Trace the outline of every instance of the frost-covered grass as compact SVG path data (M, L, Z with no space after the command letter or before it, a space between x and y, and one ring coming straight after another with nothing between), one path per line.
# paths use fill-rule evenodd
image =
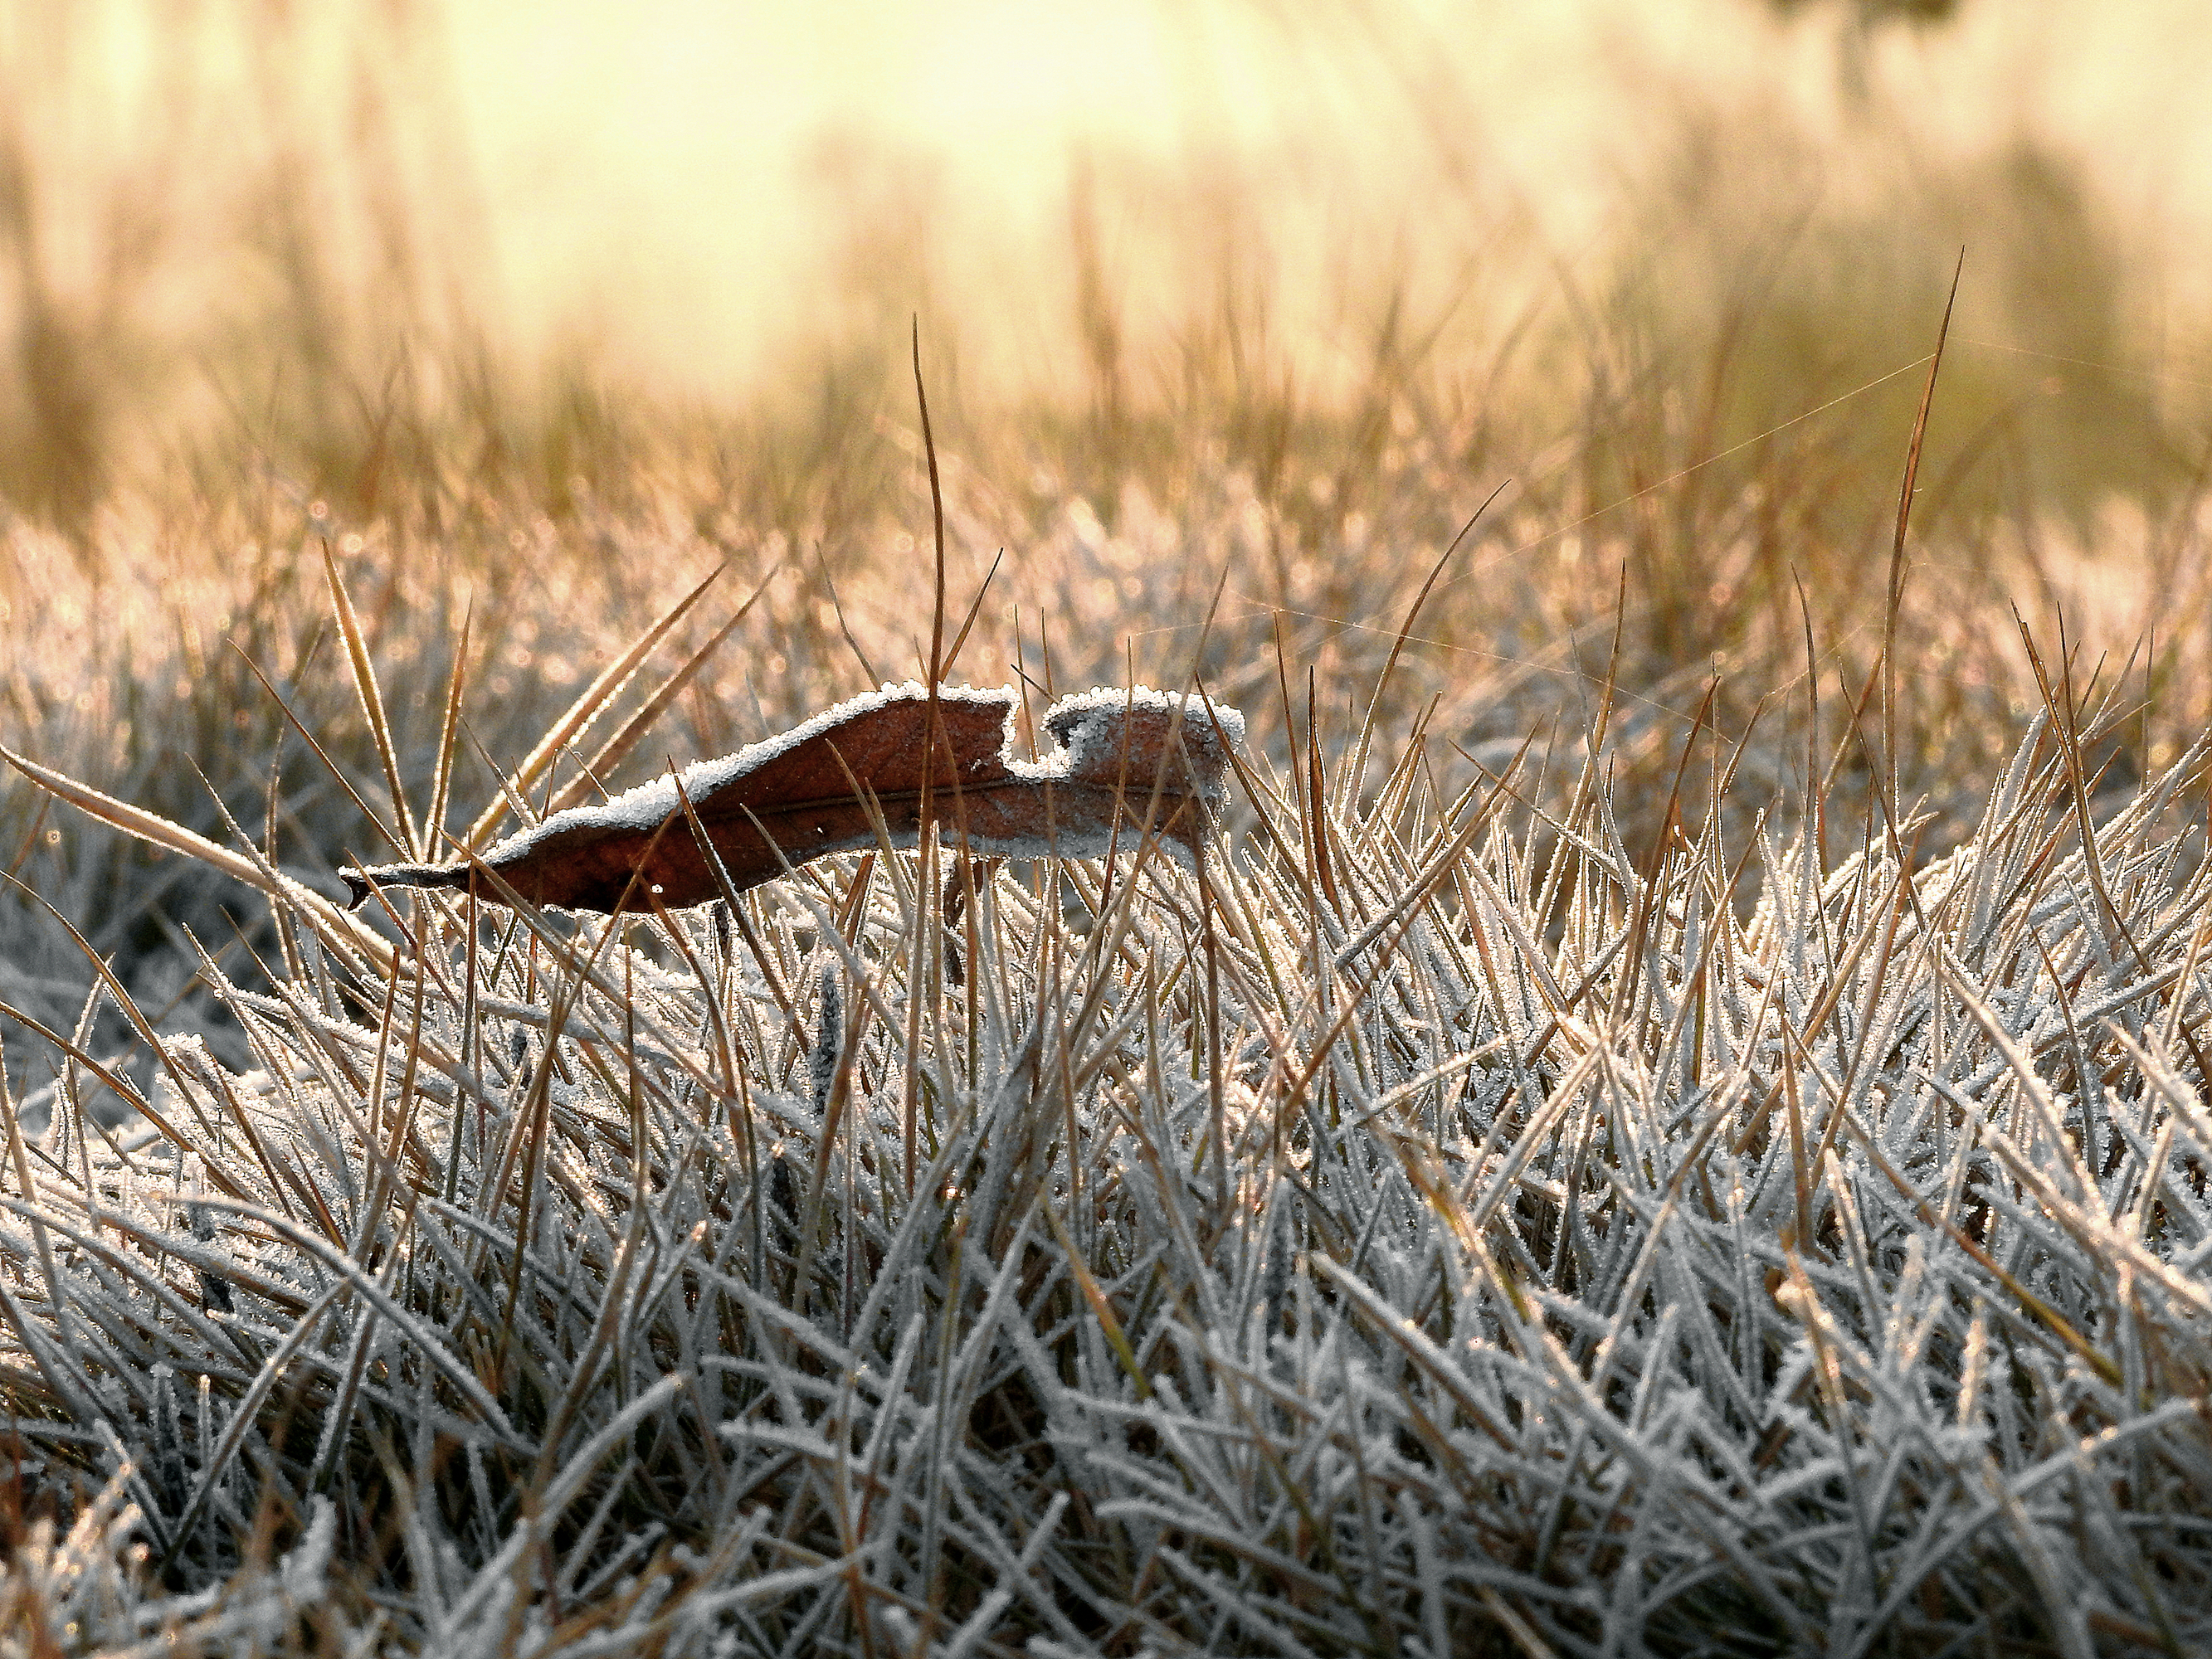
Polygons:
M650 283L541 352L511 320L435 67L439 7L77 6L0 46L22 119L0 124L0 325L22 368L0 396L0 744L106 792L90 817L0 767L0 1392L15 1415L0 1509L0 1656L84 1651L1016 1652L2194 1652L2211 1650L2206 1467L2204 721L2212 691L2212 512L2189 217L2049 123L2035 77L1898 82L1878 55L1853 107L1802 103L1783 58L1717 100L1620 59L1597 184L1566 236L1485 134L1533 131L1480 92L1510 41L1400 5L1264 9L1315 71L1281 88L1289 147L1072 155L1064 198L940 195L922 155L866 131L803 196L821 280L765 284L789 348L756 375L686 362L708 404L631 365L617 334L704 343ZM714 911L599 930L411 896L352 919L331 906L341 864L440 856L515 782L544 811L740 749L927 663L916 532L928 511L902 352L915 319L939 406L952 585L965 595L1006 550L957 678L1028 693L1202 681L1254 722L1207 889L1131 847L1108 868L850 857ZM1971 252L1899 594L1894 471L1959 242ZM104 32L144 12L149 81L116 76ZM353 599L349 638L332 629L325 551Z
M0 1219L15 1513L30 1516L0 1588L0 1640L18 1650L655 1653L2191 1654L2212 1644L2212 1215L2205 1188L2212 888L2197 818L2211 739L2094 821L2085 759L2101 733L2063 682L1948 856L1916 862L1926 824L1881 811L1786 838L1708 807L1741 782L1688 770L1662 803L1617 798L1601 697L1591 744L1441 793L1424 742L1360 764L1315 746L1287 772L1246 757L1228 840L1198 878L1163 857L992 867L940 850L845 857L715 908L603 923L411 894L355 918L243 850L217 855L270 902L279 946L264 989L223 983L252 1064L167 1037L150 1088L72 1059L46 1091L47 1135L11 1138ZM1873 714L1808 759L1880 755ZM103 1091L140 1115L105 1128Z

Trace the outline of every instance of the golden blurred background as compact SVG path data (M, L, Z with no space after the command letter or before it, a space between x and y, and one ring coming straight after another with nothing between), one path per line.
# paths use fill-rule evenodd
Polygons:
M1194 273L1160 264L1217 261L1265 292L1286 337L1326 362L1356 339L1363 285L1395 276L1443 298L1479 276L1479 298L1554 304L1674 229L1711 237L1716 222L1786 269L1799 216L1894 213L1893 246L1860 257L1947 265L1953 242L1968 246L1967 319L2007 333L2000 283L2014 276L2003 169L2033 163L2110 238L2102 249L2054 243L2039 249L2054 289L2085 256L2126 261L2147 331L2206 295L2183 289L2212 223L2212 19L2185 0L1969 0L1944 21L1866 28L1849 7L1735 0L1577 0L1522 6L1418 0L958 1L938 6L457 2L446 15L443 55L507 313L534 348L581 325L655 384L725 398L818 326L822 283L903 282L967 317L966 344L1000 375L1067 366L1072 206L1099 214L1107 280L1155 347ZM1898 318L1897 344L1919 344L1927 319ZM1220 244L1191 246L1196 216L1213 217ZM1840 281L1804 270L1767 281Z
M1725 436L1787 418L1920 355L1954 253L1966 251L1957 370L1981 416L2026 432L2013 463L2072 487L2134 486L2174 415L2207 391L2205 253L2212 224L2212 26L2191 0L1678 0L1503 5L1421 0L955 0L933 7L665 0L15 0L0 27L0 487L13 501L65 516L195 447L253 430L334 465L378 399L420 415L500 397L502 422L542 429L563 396L757 413L896 379L908 316L919 313L953 396L982 404L1183 400L1192 380L1279 373L1325 407L1370 385L1378 330L1395 327L1401 367L1444 382L1493 384L1502 357L1559 386L1601 350L1703 354L1723 335L1735 342Z

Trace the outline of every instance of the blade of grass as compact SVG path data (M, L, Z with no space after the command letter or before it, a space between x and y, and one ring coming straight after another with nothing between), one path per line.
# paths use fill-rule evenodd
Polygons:
M638 742L746 617L782 568L780 565L763 579L736 612L661 684L619 732L609 739L583 768L582 771L550 800L548 815L580 802L590 790L593 778L606 776L629 755Z
M552 725L509 777L513 793L525 798L562 750L600 716L659 644L724 573L727 566L720 566L642 633L587 685L561 717ZM503 789L459 840L465 848L480 849L509 810L509 794Z
M453 666L446 696L429 805L424 825L426 852L434 852L443 834L449 799L453 758L457 750L461 709L467 676L468 650L472 632L473 605L465 612L459 635L454 645Z
M354 687L366 714L391 795L393 818L405 859L411 860L422 856L421 841L407 805L399 763L374 665L347 588L338 571L332 545L326 536L321 546L334 609L347 650Z
M1892 818L1902 817L1895 719L1896 714L1894 650L1897 624L1907 574L1906 538L1922 452L1948 331L1963 271L1965 249L1961 247L1911 435L1899 495L1886 592L1883 638L1881 647L1884 762L1888 770Z

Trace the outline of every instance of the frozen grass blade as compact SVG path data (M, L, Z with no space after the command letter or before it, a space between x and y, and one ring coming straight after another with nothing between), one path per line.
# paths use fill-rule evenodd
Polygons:
M465 613L455 646L441 719L429 805L425 821L425 854L436 851L442 844L455 756L459 733L473 615L473 609Z
M383 769L392 803L392 817L404 858L421 858L424 850L405 797L401 767L371 657L327 537L321 545L335 614L345 645L355 690L369 725L378 758Z
M781 568L769 571L729 619L660 684L617 732L609 738L548 805L548 815L583 800L591 791L593 780L610 776L665 713L669 707L744 621L781 571Z
M596 676L507 778L513 793L526 796L557 757L604 713L657 647L723 574L724 567L719 567L636 637ZM505 791L489 805L459 840L465 848L481 849L508 811L508 793Z
M1906 538L1929 416L1963 270L1965 250L1961 247L1910 437L1900 486L1885 595L1881 660L1882 678L1883 761L1890 774L1891 817L1901 816L1903 802L1899 794L1894 658L1898 625L1908 571Z

